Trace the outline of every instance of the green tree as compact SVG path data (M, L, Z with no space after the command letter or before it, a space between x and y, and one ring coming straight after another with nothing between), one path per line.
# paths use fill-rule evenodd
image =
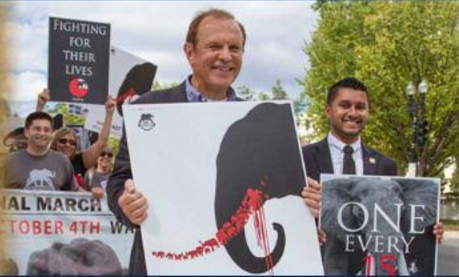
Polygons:
M417 147L416 151L419 162L419 176L439 176L445 167L451 165L458 154L457 146L459 142L459 29L459 3L442 1L403 1L397 2L361 1L329 2L322 1L315 4L315 8L320 14L318 25L311 42L305 46L305 52L309 57L311 66L303 82L305 86L305 96L308 102L307 114L311 124L317 131L317 138L323 136L328 129L328 124L323 112L327 88L338 80L348 76L354 76L360 79L368 86L371 103L371 118L363 135L366 142L384 152L397 160L401 169L405 169L409 156L412 132L410 115L407 110L408 99L403 92L409 81L413 81L417 86L424 78L429 84L429 89L426 99L426 119L429 123L427 143L422 147Z
M300 96L296 99L293 101L293 105L295 114L301 114L306 110L307 106L306 100L305 98L305 94L300 94Z
M179 85L179 83L175 82L167 83L165 82L161 83L157 81L153 82L152 91L162 90L174 87Z
M259 92L257 95L258 100L262 101L273 100L289 100L289 97L286 91L282 85L282 84L281 80L277 79L274 84L271 88L271 91L265 92Z
M266 101L271 100L271 95L269 93L265 92L261 92L259 93L258 94L258 100L261 101Z
M287 93L282 84L281 80L277 79L274 84L271 88L271 91L265 92L257 92L244 85L237 87L237 95L243 99L249 101L257 100L261 101L274 100L288 100L289 98Z
M243 99L247 101L253 101L255 96L255 92L248 87L244 85L237 87L237 95Z
M289 98L286 91L285 90L282 85L281 80L277 79L271 89L272 95L272 100L285 100L289 99Z

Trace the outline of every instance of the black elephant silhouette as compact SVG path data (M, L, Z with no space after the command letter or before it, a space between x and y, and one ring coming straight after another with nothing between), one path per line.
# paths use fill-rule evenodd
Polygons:
M117 104L117 110L120 116L122 116L122 104L129 103L137 97L151 90L154 79L156 72L157 67L151 63L142 63L144 64L139 64L130 69L120 87L117 96L116 100Z
M290 195L299 196L305 184L305 177L291 108L289 104L262 103L250 110L245 117L235 122L229 127L222 140L217 158L217 179L215 201L215 214L218 231L224 229L224 224L230 222L232 217L236 214L248 190L263 191L263 200L261 205L273 198L281 198ZM246 238L244 228L224 245L231 259L242 269L251 273L263 273L272 269L282 257L286 243L285 231L281 223L272 223L278 235L274 249L264 257L257 257L250 250Z

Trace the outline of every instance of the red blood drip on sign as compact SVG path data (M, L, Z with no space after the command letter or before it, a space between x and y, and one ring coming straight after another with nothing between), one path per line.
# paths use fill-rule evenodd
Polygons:
M273 268L273 264L272 257L270 251L270 247L269 240L267 232L266 221L261 197L257 199L259 201L257 210L255 208L254 219L254 225L256 232L257 243L259 247L263 249L266 261L266 266L269 271L271 275L274 275Z
M124 93L117 97L116 102L117 103L124 103L125 100L130 97L136 94L136 91L132 88L131 88L125 92Z
M371 255L367 255L366 258L366 263L365 276L371 276L372 259L372 256Z
M270 251L270 246L267 231L265 215L263 205L266 199L261 190L249 188L240 206L231 219L224 223L222 227L217 232L214 237L202 242L192 250L177 253L161 251L154 251L151 253L153 257L160 259L167 259L171 260L184 261L198 258L211 253L216 249L226 244L243 230L250 216L254 214L254 227L256 231L257 244L263 251L266 258L266 267L270 274L274 275L273 266L274 268L272 257Z

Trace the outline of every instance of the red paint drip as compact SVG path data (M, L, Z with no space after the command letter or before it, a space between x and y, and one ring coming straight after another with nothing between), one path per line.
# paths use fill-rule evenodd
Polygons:
M257 211L255 211L254 225L256 232L257 243L260 248L262 248L265 256L266 262L266 266L269 271L271 275L274 275L273 266L272 255L271 257L269 239L267 233L266 221L264 212L264 208L261 206L260 207Z
M179 253L160 251L154 251L151 253L153 257L160 259L166 259L179 261L183 261L197 258L210 253L214 251L215 249L225 245L240 233L244 228L249 218L253 213L254 217L254 225L256 232L257 243L260 248L262 248L266 258L266 266L272 276L274 275L273 268L274 267L272 257L270 251L270 246L267 231L265 215L263 207L265 200L265 198L261 190L249 188L238 209L232 217L226 222L222 226L217 232L214 237L205 241L190 251L186 251ZM262 186L264 185L262 181Z
M367 255L366 257L366 261L365 276L371 276L371 271L372 261L372 257L371 255Z
M115 99L116 103L124 103L124 102L127 98L132 96L136 94L136 91L132 88L131 88L125 92L121 95Z

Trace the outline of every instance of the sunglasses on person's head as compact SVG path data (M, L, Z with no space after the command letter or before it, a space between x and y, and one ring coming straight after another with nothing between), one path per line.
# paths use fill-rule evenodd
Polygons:
M58 142L62 144L67 144L67 143L73 146L76 146L76 141L74 140L63 138L61 139L59 139Z
M100 156L102 156L100 157L106 156L110 158L113 157L113 153L109 152L102 152Z

